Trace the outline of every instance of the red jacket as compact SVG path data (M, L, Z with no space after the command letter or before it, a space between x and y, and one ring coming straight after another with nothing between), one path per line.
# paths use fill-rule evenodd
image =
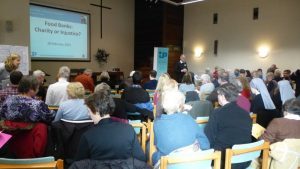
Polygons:
M11 127L15 128L19 128L19 129L16 130L12 132L12 137L10 141L9 142L9 149L10 153L13 153L18 158L33 158L45 156L44 155L47 143L47 125L43 123L35 123L32 129L24 129L27 125L32 125L32 123L17 122L13 122L9 121L9 123L5 123L13 126ZM23 126L23 129L20 129L20 127L21 126Z

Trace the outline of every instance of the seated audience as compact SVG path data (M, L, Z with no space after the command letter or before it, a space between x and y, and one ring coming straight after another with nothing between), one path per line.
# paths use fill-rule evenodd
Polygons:
M45 81L45 73L42 71L40 70L36 70L33 72L33 76L36 77L39 83L39 89L37 94L36 95L37 98L43 101L45 101L47 91L46 87L43 86Z
M132 79L132 77L135 72L134 70L132 71L131 71L128 77L126 78L128 79L124 79L123 77L123 79L120 83L119 86L119 90L123 90L129 87L133 84Z
M219 103L222 107L216 109L210 114L208 123L205 128L205 133L209 140L211 147L222 152L223 166L224 164L224 157L226 148L230 148L236 144L243 144L251 142L251 137L252 121L249 115L249 112L247 112L236 104L236 100L239 94L238 89L232 84L228 83L223 85L219 87L218 91L218 99ZM237 168L246 168L251 163L247 162L245 163L234 164L232 168L236 169Z
M141 109L134 105L123 100L124 99L117 98L113 98L113 99L115 103L115 108L113 112L111 114L111 119L117 121L121 122L128 123L127 111L128 112L140 112L142 117L139 119L145 119L148 117L151 119L153 119L153 112L150 111L146 109ZM102 84L98 84L95 88L95 92L102 90L105 90L111 93L111 89L109 85L105 83L100 83Z
M300 69L297 69L296 71L291 74L291 77L290 75L291 80L295 81L296 87L295 92L296 90L296 97L300 96Z
M209 149L209 143L207 138L203 132L193 118L188 115L181 113L183 105L185 101L184 95L178 91L167 91L163 93L162 100L162 105L167 114L162 114L160 118L156 119L154 122L154 129L155 143L157 150L152 156L153 164L157 163L161 156L164 156L169 154L173 151L180 148L194 144L198 144L202 150Z
M69 67L65 66L61 66L58 73L58 82L55 83L50 85L49 86L47 91L45 103L50 106L59 106L62 102L67 100L68 98L67 90L66 90L68 83L69 85L68 79L70 75L70 71Z
M284 116L283 118L276 118L271 121L263 135L262 134L261 138L271 143L279 142L289 138L300 139L300 129L299 131L300 125L300 100L294 99L290 99L285 102L283 106Z
M258 70L256 71L258 75L258 79L259 78L263 80L263 72L261 68L258 68L260 69L256 69Z
M185 92L191 91L195 91L195 86L192 81L192 77L190 72L186 72L183 77L182 80L182 82L179 87L179 91L185 94L187 93Z
M248 99L250 99L251 95L251 92L249 83L247 79L243 77L239 77L238 79L242 85L242 88L241 95Z
M275 89L276 89L278 84L277 83L274 79L273 81L274 77L274 74L272 72L268 72L266 78L266 83L265 81L267 88L267 89L270 95L273 96L274 94Z
M170 78L169 74L165 73L163 74L159 77L159 78L157 86L155 90L154 97L153 96L153 101L154 105L157 105L157 103L162 94L163 86L167 83Z
M229 81L229 73L227 72L223 69L221 69L218 74L219 74L219 77L218 82L219 86L221 86L228 83ZM217 102L218 102L218 96L217 92L218 88L216 86L213 92L211 92L211 93L207 98L207 100L211 101L213 105L214 104Z
M246 73L245 69L240 69L239 72L239 76L242 77L246 78Z
M89 108L89 114L94 122L95 126L84 133L81 138L80 141L76 157L76 160L90 159L95 160L105 160L126 159L132 157L138 159L142 161L146 161L145 155L139 144L138 139L134 130L131 125L123 123L117 122L112 121L110 117L111 112L113 112L115 105L113 100L108 92L104 90L100 90L91 95L85 100L86 104Z
M153 106L151 102L150 101L150 97L147 91L141 87L142 74L138 71L137 71L132 75L133 84L132 86L125 89L121 97L123 99L127 102L135 105L140 108L144 108L149 110L151 111L153 110Z
M252 76L250 70L246 70L246 78L248 81L249 83L252 79Z
M290 81L291 81L290 77L291 73L291 70L287 69L286 68L283 72L283 79Z
M63 119L73 121L87 120L91 118L88 115L88 109L86 105L84 104L84 100L85 90L83 86L80 82L72 82L68 84L67 89L68 97L69 99L68 100L61 103L55 117L54 121L58 121L61 119Z
M234 79L230 82L238 89L239 93L238 98L237 96L236 104L243 109L248 112L250 112L251 103L250 103L249 99L242 95L243 88L243 84L241 83L240 79L244 79L246 82L247 84L248 82L245 77L240 77L236 79Z
M42 101L34 99L35 96L38 90L38 83L37 79L31 76L26 76L28 77L23 77L20 82L18 88L19 95L16 95L9 97L4 101L1 112L1 117L2 117L7 120L15 121L28 122L51 122L53 119L53 112L49 110L47 105Z
M200 99L198 95L195 91L191 91L186 93L186 105L189 105L193 107L191 109L187 111L188 114L195 119L198 117L200 117L209 116L209 115L213 109L213 106L211 102L204 99ZM190 99L187 101L188 97Z
M280 116L280 115L276 109L276 108L264 83L260 78L253 78L250 84L253 95L254 94L253 98L251 102L251 112L257 114L257 123L258 123L264 127L267 127L269 123L272 119Z
M93 73L91 69L85 69L83 73L75 77L74 81L76 82L80 82L84 87L84 89L88 92L93 92L94 90L94 80L92 79L92 75Z
M279 88L275 89L274 94L272 98L277 110L280 112L282 112L282 106L285 102L286 101L290 99L295 98L295 93L290 84L288 80L282 80L278 82L278 87Z
M99 77L99 80L97 80L97 84L105 83L109 85L111 89L113 89L116 87L114 86L113 85L111 81L110 82L110 77L108 72L106 71L102 71Z
M281 70L280 69L276 69L274 72L274 79L272 80L275 80L277 82L281 81L283 78L281 76Z
M19 94L18 89L18 87L19 83L23 76L22 72L18 71L12 71L10 74L10 78L11 86L10 84L7 88L0 90L0 109L2 105L8 96L17 95Z
M277 64L273 64L267 69L267 73L271 72L274 73L276 69L278 69L276 65Z
M210 76L207 74L203 74L202 76L201 74L200 80L202 83L201 87L200 85L199 95L200 97L205 98L209 96L214 90L215 88L213 83L211 83Z
M157 82L158 82L156 79L157 72L155 70L151 70L153 71L150 71L149 77L150 81L146 82L143 86L143 87L146 91L146 89L152 90L155 90L157 86Z
M162 96L164 92L169 91L179 91L178 88L178 84L176 80L172 79L169 79L164 82L166 82L162 87L161 94L156 105L156 112L155 116L156 118L160 118L161 114L165 114L165 112L162 106Z

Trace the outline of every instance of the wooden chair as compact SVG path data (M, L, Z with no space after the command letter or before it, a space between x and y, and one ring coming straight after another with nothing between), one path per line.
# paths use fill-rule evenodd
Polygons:
M268 168L268 164L269 150L270 146L269 142L265 142L264 140L261 140L253 143L236 145L233 146L232 149L226 149L225 169L231 169L231 165L236 163L240 163L244 162L251 161L259 157L261 153L262 150L263 152L262 165L262 169L266 169Z
M140 122L142 121L138 120L135 120L131 121L130 119L129 124L131 124L134 129L136 133L136 134L140 136L139 139L139 140L141 144L141 146L144 152L146 152L146 124ZM141 131L143 132L140 132Z
M0 158L0 169L26 169L30 168L37 169L64 169L64 167L63 160L59 159L56 161L55 162L54 157L43 157L41 158L20 159L16 159Z
M257 118L257 114L252 113L251 115L250 113L251 120L252 118L253 123L256 123Z
M206 124L208 123L209 117L207 116L205 117L197 117L196 122L199 126L200 127L204 129Z
M219 151L214 152L213 148L208 150L192 153L186 154L186 153L181 155L179 154L170 155L166 156L162 156L160 162L160 169L165 169L169 168L176 169L197 168L211 168L211 163L213 159L214 163L214 169L220 169L221 159L221 152Z
M152 165L152 156L153 154L156 150L156 146L154 144L154 135L153 126L153 122L150 122L148 123L149 127L148 129L150 138L149 139L149 162L148 160L149 165Z
M57 111L59 107L60 106L48 106L48 109L51 110Z

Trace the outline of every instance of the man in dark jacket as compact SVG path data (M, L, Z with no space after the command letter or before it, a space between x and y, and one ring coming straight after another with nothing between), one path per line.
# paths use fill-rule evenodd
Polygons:
M175 67L175 71L176 79L178 83L181 83L182 79L182 78L184 75L188 70L187 64L186 62L186 58L184 54L183 53L180 57L180 61L176 63Z

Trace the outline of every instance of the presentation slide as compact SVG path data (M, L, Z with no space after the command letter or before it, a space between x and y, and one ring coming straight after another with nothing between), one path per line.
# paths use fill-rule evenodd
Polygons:
M50 7L42 6L34 4L30 4L30 44L31 60L79 60L85 61L90 60L89 34L90 16L89 14Z

